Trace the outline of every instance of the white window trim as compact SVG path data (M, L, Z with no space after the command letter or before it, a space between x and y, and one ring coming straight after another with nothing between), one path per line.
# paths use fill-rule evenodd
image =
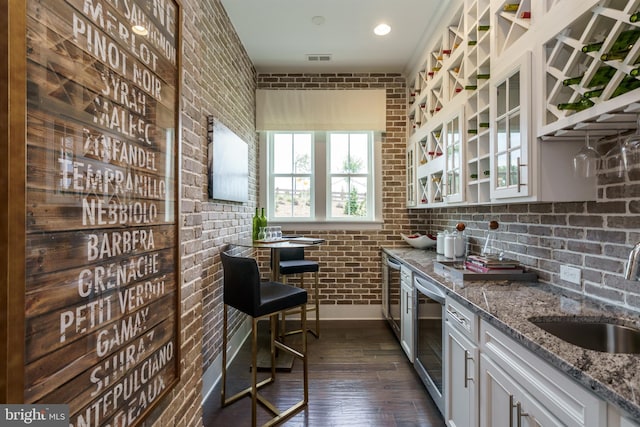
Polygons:
M374 210L373 219L364 221L358 220L333 220L329 219L315 220L302 219L304 220L289 219L278 221L270 219L270 224L284 226L291 231L312 229L317 230L381 230L383 223L382 192L382 132L373 132L373 178ZM260 207L267 207L267 191L269 187L268 164L269 159L268 136L266 132L259 132L259 195L258 199ZM326 200L326 182L318 183L316 179L316 184L312 191L316 200ZM318 155L319 146L318 140L314 138L314 155L316 159L316 166L327 170L326 157ZM316 214L325 216L326 203L321 206L316 205Z

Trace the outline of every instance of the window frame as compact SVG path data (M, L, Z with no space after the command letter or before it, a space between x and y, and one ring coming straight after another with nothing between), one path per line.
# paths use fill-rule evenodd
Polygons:
M259 149L259 206L265 206L270 224L285 225L291 230L306 230L310 225L316 229L347 230L380 229L382 225L382 133L375 131L266 131L259 134L260 147L265 149ZM370 146L369 155L369 171L370 181L368 185L373 197L368 197L368 201L371 205L366 208L370 214L366 219L362 217L341 217L329 218L327 213L330 184L329 161L329 133L368 133ZM277 133L297 133L312 133L313 156L311 193L312 197L312 217L307 218L285 217L274 218L274 206L269 197L273 188L273 176L271 172L273 161L273 135Z

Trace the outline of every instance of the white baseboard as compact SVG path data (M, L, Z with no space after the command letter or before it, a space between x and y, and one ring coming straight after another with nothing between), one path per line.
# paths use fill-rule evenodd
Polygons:
M385 319L383 318L381 305L324 305L320 304L320 320L380 320ZM308 316L312 317L316 315L312 313Z

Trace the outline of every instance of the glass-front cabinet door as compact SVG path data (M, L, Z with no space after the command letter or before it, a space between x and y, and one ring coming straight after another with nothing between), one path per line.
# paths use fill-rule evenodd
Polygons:
M463 173L462 129L461 130L462 119L459 114L445 124L446 137L445 142L446 164L445 168L446 174L446 182L445 186L446 202L451 203L464 201L464 196L463 192L464 186L462 182Z
M530 195L529 174L529 155L531 112L531 56L528 52L513 66L496 79L492 89L492 103L495 107L492 111L492 118L493 122L491 140L492 166L490 172L492 198L501 198L524 197Z

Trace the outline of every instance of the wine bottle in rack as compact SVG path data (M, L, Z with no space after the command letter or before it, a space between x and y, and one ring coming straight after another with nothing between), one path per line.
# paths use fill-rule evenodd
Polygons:
M623 94L631 91L640 87L640 80L636 79L637 78L630 76L626 76L622 81L619 86L615 89L611 96L613 98Z
M490 74L486 73L484 74L477 74L477 79L484 80L485 80L490 78Z
M640 10L634 13L630 16L629 21L633 23L640 21Z
M516 12L520 6L519 3L508 3L503 6L503 11L508 12Z
M490 25L478 25L478 30L481 31L488 31L490 29Z
M601 60L606 61L624 59L636 42L640 36L640 29L622 31L611 47L609 51L601 55Z
M583 96L586 98L592 98L601 96L603 89L597 89L593 90L590 90L585 92Z
M477 89L477 85L465 85L465 90L475 90Z
M566 110L581 111L591 107L595 104L589 98L583 97L578 100L578 101L570 103L561 103L556 106L560 110Z
M631 70L629 74L632 76L637 77L635 76L640 76L640 67L639 67Z
M591 88L606 85L616 73L616 68L609 66L601 66L594 74L592 78L589 82L585 87ZM563 85L567 86L580 84L582 80L584 75L579 75L581 76L571 77L563 80Z
M468 46L473 46L477 45L477 41L475 40L470 40L467 42Z
M596 43L592 43L585 45L581 48L582 52L586 53L591 52L596 52L600 50L604 43L602 42L594 42Z

